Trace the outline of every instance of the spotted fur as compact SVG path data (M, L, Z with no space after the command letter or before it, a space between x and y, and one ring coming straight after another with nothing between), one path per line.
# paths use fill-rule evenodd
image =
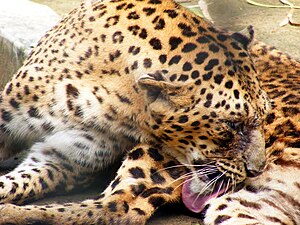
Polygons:
M75 9L43 37L21 68L6 86L1 96L0 112L1 142L0 156L3 161L21 151L25 142L29 150L23 161L13 170L0 178L0 202L4 203L0 210L0 224L144 224L157 208L163 204L181 199L181 185L189 183L189 193L206 195L219 189L225 189L226 195L208 201L202 214L206 224L256 224L278 223L286 217L265 215L269 206L281 210L270 199L281 199L287 207L298 207L298 198L287 193L291 188L298 189L296 176L287 181L278 179L292 168L297 174L297 149L299 145L299 116L297 78L299 63L276 50L252 41L254 31L249 27L247 34L231 33L218 29L170 0L106 0L102 1L88 1ZM78 203L57 204L40 206L32 205L19 206L33 201L53 192L68 192L79 186L89 186L94 174L122 157L126 157L116 177L102 194L96 198ZM281 212L296 225L299 220L297 213ZM238 192L229 194L242 184L246 186ZM257 202L255 198L269 199L263 203ZM274 182L273 173L278 175ZM271 98L271 105L265 91ZM258 76L262 82L262 90Z
M291 224L295 225L300 223L300 196L299 188L300 162L299 149L300 145L299 106L300 99L299 86L300 63L283 53L274 48L258 42L256 42L250 47L250 51L256 66L263 87L271 98L272 109L267 117L265 129L266 148L269 162L267 167L263 173L258 177L246 179L245 187L236 193L227 194L211 201L207 206L203 214L205 218L205 224L220 224L224 225L235 224Z

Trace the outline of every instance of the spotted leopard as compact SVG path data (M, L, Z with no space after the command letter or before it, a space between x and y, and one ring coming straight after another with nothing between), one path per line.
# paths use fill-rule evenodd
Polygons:
M6 86L1 96L0 107L1 147L0 156L3 161L24 150L27 145L29 149L27 155L15 169L0 178L0 224L145 224L154 211L162 205L182 199L187 208L202 215L205 224L295 224L299 223L299 183L297 176L300 167L297 149L299 145L299 91L297 86L300 63L278 51L253 41L253 31L251 26L245 34L227 32L217 28L170 0L114 0L94 1L90 0L75 9L43 37L20 69ZM97 198L75 203L40 205L26 205L31 202L52 193L65 193L90 184L95 174L118 160L125 157L115 179Z

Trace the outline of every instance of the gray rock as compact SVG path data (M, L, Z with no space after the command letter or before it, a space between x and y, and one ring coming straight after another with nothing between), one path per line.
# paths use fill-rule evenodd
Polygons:
M60 20L60 16L47 6L39 4L26 0L1 0L0 3L0 89L2 89L5 84L10 78L13 73L20 67L27 54L31 51L32 47L36 45L41 36L55 24Z

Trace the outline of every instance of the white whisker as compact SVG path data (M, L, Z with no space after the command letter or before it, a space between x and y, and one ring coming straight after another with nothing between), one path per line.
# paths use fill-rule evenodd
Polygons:
M228 179L227 184L225 189L225 193L224 191L225 194L228 190L230 183L230 179Z
M215 169L202 169L204 170L192 171L187 173L183 175L169 183L169 185L170 185L178 181L179 180L184 179L190 176L192 177L195 173L199 178L202 177L206 176L212 174L213 174L217 171L219 170Z
M188 179L187 179L175 187L174 190L175 190L186 183L192 180L193 179L195 178L192 177Z
M184 181L174 188L176 189L186 183L192 180L193 178L194 180L193 174L194 176L194 172L190 172L178 178L170 183L171 184L172 184L177 181L181 179L184 179L188 177L192 177L190 178L189 178ZM213 174L217 171L209 171L204 174L197 174L197 177L201 177L198 175L204 176L211 175L209 174Z
M231 193L235 193L234 192L236 186L236 182L234 178L234 176L235 175L231 174L232 184L231 189Z
M196 164L187 164L183 163L183 165L187 166L188 168L188 166L193 167L202 167L206 166L204 167L213 166L215 165L210 165L216 162L214 161L209 161L211 162L207 162L205 163L200 165Z
M183 167L196 167L194 168L201 167L215 167L215 165L209 165L215 162L213 161L210 162L208 162L204 164L199 165L193 164L187 164L183 163L179 165L170 166L165 168L159 169L157 172L174 168Z
M224 172L208 182L202 189L200 193L202 194L203 193L215 182L217 182L217 180L221 178L221 177L227 173L227 171L224 171Z
M181 185L187 181L188 180L194 179L193 178L193 172L188 172L190 173L187 173L183 175L178 178L173 180L173 181L168 184L171 185L176 182L180 180L187 179L185 178L191 177L180 184Z
M215 183L223 176L228 172L226 171L224 171L224 172L208 182L202 189L199 193L195 199L193 203L194 204L200 196L201 195L213 184Z
M199 174L205 174L207 172L216 172L219 170L216 168L214 169L207 169L197 170L196 173Z
M215 196L218 196L222 187L224 183L224 180L222 180L219 186L217 191L217 195Z

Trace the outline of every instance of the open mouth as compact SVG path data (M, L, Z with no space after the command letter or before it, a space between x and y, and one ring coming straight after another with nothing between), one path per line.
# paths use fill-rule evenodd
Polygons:
M218 171L209 175L201 176L199 184L194 179L185 181L183 185L182 192L182 198L183 202L187 208L193 212L198 213L202 211L209 200L217 197L227 192L232 185L231 178L226 177L224 173ZM198 192L193 191L193 186L195 182L198 185L203 186L201 190Z

